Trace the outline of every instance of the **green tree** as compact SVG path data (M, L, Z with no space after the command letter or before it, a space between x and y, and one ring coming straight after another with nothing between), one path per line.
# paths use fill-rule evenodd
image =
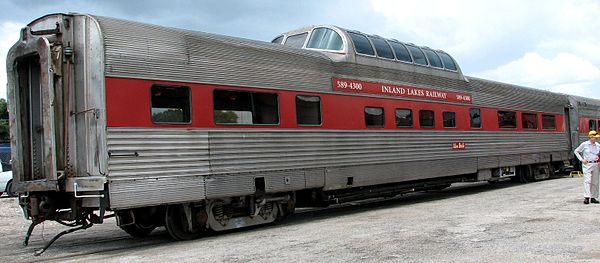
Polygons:
M155 122L161 122L165 123L172 122L185 122L189 121L185 119L184 115L182 110L178 109L168 109L168 110L160 112L153 113L152 118Z
M8 120L8 109L7 100L3 98L0 98L0 119L4 119Z
M215 122L218 123L237 123L238 117L236 113L231 111L214 111Z
M0 142L9 142L10 138L9 129L8 112L7 103L6 99L0 98Z

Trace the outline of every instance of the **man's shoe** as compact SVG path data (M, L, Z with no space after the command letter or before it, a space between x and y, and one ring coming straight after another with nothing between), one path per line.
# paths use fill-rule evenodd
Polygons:
M592 198L590 200L591 203L598 204L600 203L600 201L596 200L598 199Z
M584 203L585 204L589 204L590 201L589 198L584 198L583 204Z

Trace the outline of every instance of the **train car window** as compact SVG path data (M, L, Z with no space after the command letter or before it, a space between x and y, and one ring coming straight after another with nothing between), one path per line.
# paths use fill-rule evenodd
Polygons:
M479 108L471 108L469 109L470 119L470 127L473 128L480 128L482 127L481 112Z
M439 68L443 68L443 65L440 59L436 53L432 50L428 49L423 49L429 61L431 66Z
M391 48L384 39L377 37L369 37L374 46L377 53L377 56L390 59L394 59L394 54Z
M434 111L430 110L420 110L419 113L419 119L420 127L423 128L434 128L435 124L434 119Z
M428 65L427 59L426 58L423 52L418 47L410 45L406 45L412 55L413 59L416 64L424 65Z
M365 121L366 127L379 128L384 127L384 109L380 107L365 107Z
M156 85L151 87L151 118L154 123L180 123L187 124L191 123L191 114L190 91L189 87L159 86Z
M589 131L596 130L596 121L594 120L589 120Z
M542 128L546 130L552 130L556 129L556 119L555 115L542 114Z
M299 34L287 37L287 38L284 44L286 46L294 47L298 48L302 48L307 37L308 33L302 33L300 34Z
M522 125L523 129L537 129L538 122L537 119L537 114L533 113L522 113Z
M444 128L455 128L456 126L456 113L454 112L443 112L442 114L443 120L443 124Z
M343 49L343 42L341 37L338 33L331 29L327 28L317 28L312 31L311 36L307 45L307 48L321 49L332 50L338 50L338 51Z
M517 126L516 116L516 112L510 111L498 111L498 120L499 128L516 128Z
M354 44L355 49L357 53L361 54L374 56L375 54L370 42L365 36L357 33L349 32L348 33L348 34Z
M396 126L399 127L412 127L413 125L412 109L396 109L395 113L396 117Z
M274 93L239 91L215 89L213 94L214 104L214 115L215 123L220 124L279 124L279 114L278 95Z
M282 35L280 36L279 36L271 41L271 43L280 44L281 44L282 41L284 36Z
M444 65L444 68L449 70L456 71L457 69L457 67L454 61L448 54L441 52L435 52L438 54L442 61Z
M401 61L408 62L412 62L412 59L408 50L403 44L396 42L392 41L388 41L388 42L392 47L396 55L396 58Z
M296 111L297 123L300 125L322 125L321 112L321 100L319 96L297 95L296 98Z

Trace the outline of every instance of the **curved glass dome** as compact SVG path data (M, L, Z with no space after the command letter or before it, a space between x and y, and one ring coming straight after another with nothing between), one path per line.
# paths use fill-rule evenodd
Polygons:
M428 67L450 71L458 71L459 69L457 64L451 56L442 50L436 50L423 46L418 46L411 43L406 43L393 39L389 39L374 35L365 34L361 32L352 30L348 30L334 26L312 26L288 32L273 39L272 43L280 44L293 47L316 50L326 52L353 54L355 55L376 58Z

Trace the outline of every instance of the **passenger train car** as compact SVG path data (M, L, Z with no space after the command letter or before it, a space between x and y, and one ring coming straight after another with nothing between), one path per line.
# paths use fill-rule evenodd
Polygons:
M7 62L13 158L14 183L25 216L32 221L27 237L36 225L49 219L83 230L114 212L119 226L133 236L144 236L162 225L175 240L189 240L209 229L217 231L272 222L291 214L297 206L318 206L429 189L440 189L460 181L491 181L511 177L523 181L543 179L572 159L571 152L588 128L598 128L600 102L593 100L464 76L457 62L444 51L333 26L310 26L282 34L271 43L165 27L105 17L77 14L52 14L37 19L22 29L20 39L9 52Z

